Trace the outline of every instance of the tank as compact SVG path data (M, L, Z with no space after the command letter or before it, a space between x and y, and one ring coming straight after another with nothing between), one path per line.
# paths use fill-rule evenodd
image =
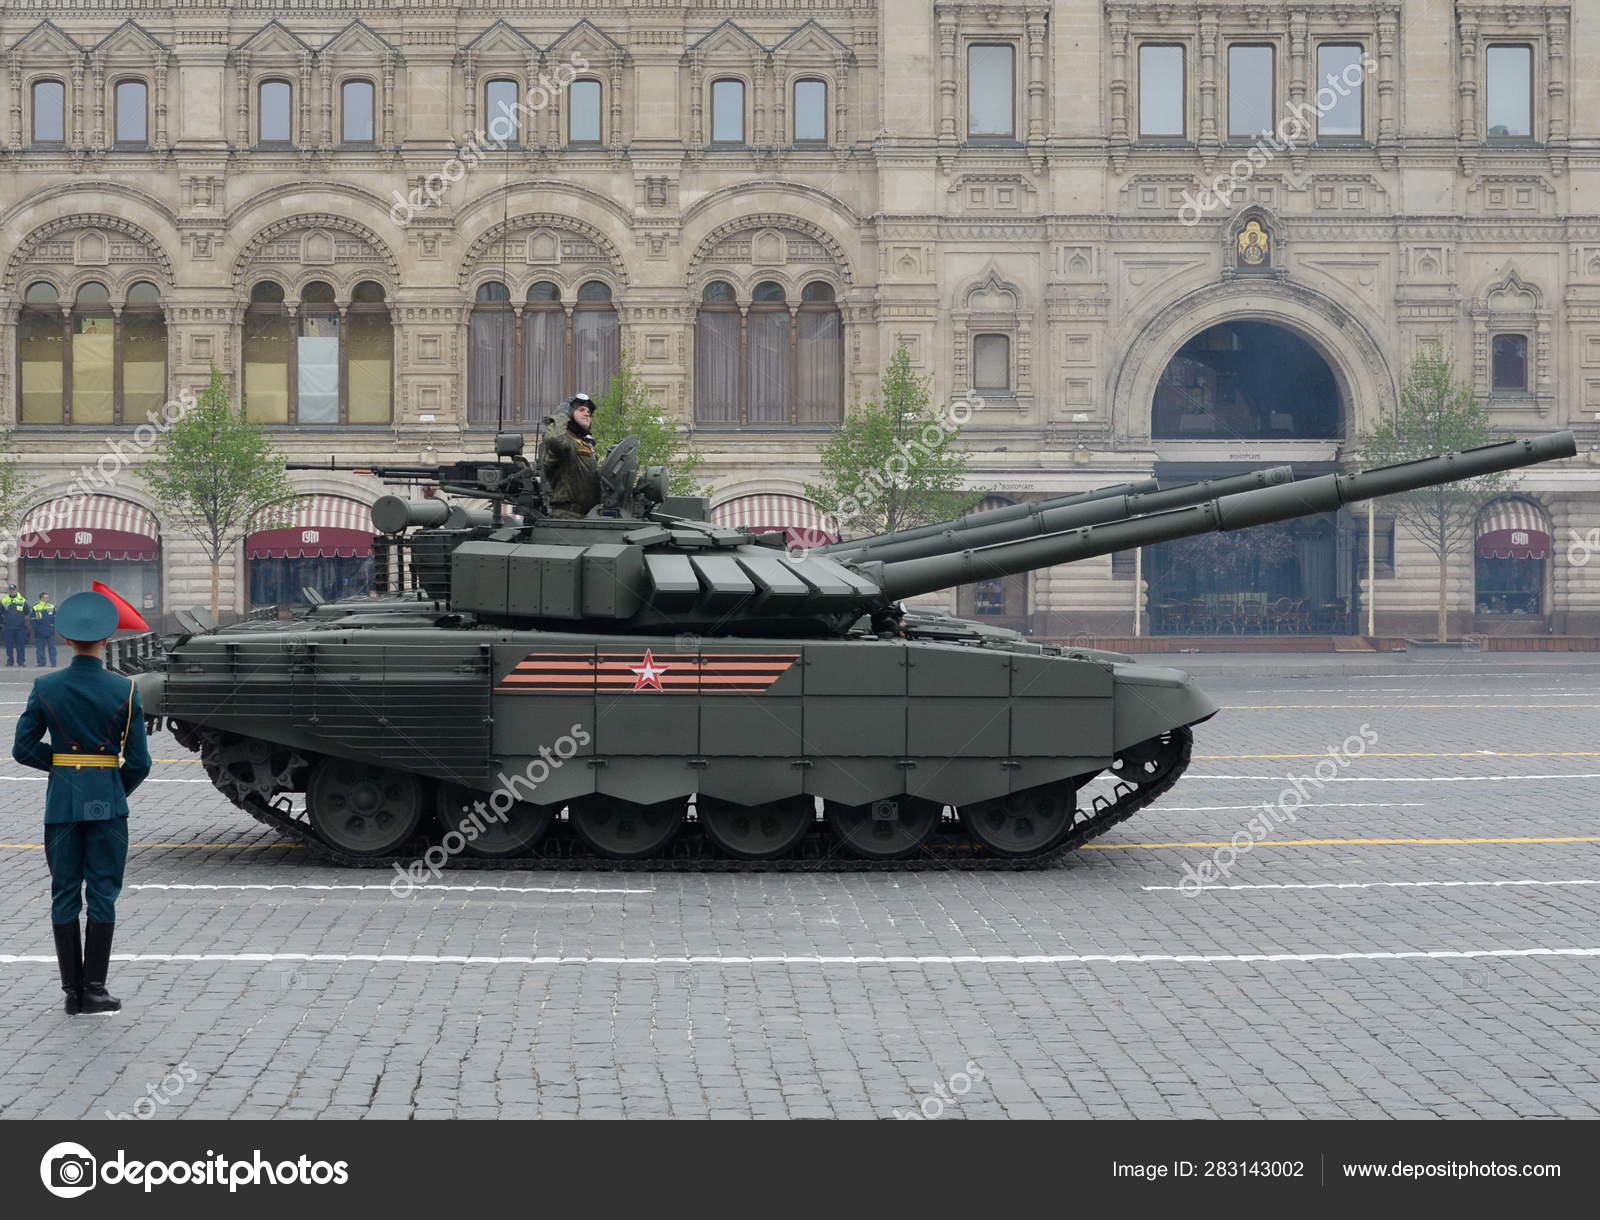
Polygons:
M343 865L550 868L1026 868L1046 866L1161 797L1189 765L1193 729L1219 708L1184 672L1110 653L1043 642L940 614L896 615L900 599L1213 530L1235 530L1335 509L1343 504L1575 455L1572 433L1556 433L1359 473L1294 480L1286 468L1158 491L1150 480L808 551L708 522L705 500L667 496L661 469L639 470L632 438L613 448L602 468L603 501L585 520L552 520L546 486L515 433L497 437L495 459L438 466L325 466L438 489L433 499L381 498L373 508L379 595L310 605L293 619L217 625L191 614L139 677L147 714L163 718L229 800L321 860Z

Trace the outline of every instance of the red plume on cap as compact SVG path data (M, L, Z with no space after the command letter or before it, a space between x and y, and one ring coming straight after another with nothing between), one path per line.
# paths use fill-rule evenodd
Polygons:
M119 617L117 625L119 629L151 630L150 626L133 606L109 587L101 582L95 580L92 584L93 591L101 594L110 599L117 609Z

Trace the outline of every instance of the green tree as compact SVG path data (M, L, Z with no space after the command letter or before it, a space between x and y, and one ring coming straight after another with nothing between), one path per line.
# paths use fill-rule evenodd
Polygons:
M11 434L0 434L0 562L10 565L15 563L20 553L20 541L18 537L23 515L22 508L31 495L32 481L20 464L18 455L13 448Z
M637 373L624 352L607 391L598 400L591 427L597 450L602 456L614 444L629 435L639 436L639 465L641 470L651 466L665 466L668 472L670 492L675 495L708 495L710 490L696 483L694 475L704 458L693 447L691 438L669 417L656 395Z
M190 409L167 430L161 445L140 473L177 531L198 541L211 565L211 614L219 615L220 568L238 542L251 530L279 527L288 522L288 508L295 495L284 470L285 458L278 452L263 428L245 417L242 408L235 410L223 375L213 367L209 384Z
M982 499L982 494L961 489L969 459L958 445L959 425L967 421L965 402L948 416L930 405L929 380L913 374L907 349L901 344L885 370L879 398L852 411L821 451L821 483L806 485L806 493L843 531L873 535L937 522L962 513Z
M1394 416L1383 419L1373 433L1361 441L1360 462L1367 467L1400 463L1495 442L1487 412L1470 387L1457 381L1452 363L1442 358L1422 356L1411 367ZM1448 638L1448 561L1463 547L1473 545L1475 520L1483 504L1509 490L1514 482L1509 474L1498 473L1385 498L1383 504L1434 556L1438 565L1437 639L1442 642Z

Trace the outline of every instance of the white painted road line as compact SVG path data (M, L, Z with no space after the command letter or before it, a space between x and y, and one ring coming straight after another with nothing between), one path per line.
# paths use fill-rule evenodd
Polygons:
M854 967L888 965L931 966L1154 964L1307 963L1335 961L1464 960L1490 958L1600 958L1600 947L1540 948L1521 949L1423 950L1253 954L1148 954L926 955L788 955L754 956L711 955L615 956L479 956L457 955L249 953L193 954L115 954L113 960L126 963L252 963L297 962L564 967L569 966L839 966ZM56 965L55 955L0 955L0 965Z
M1307 809L1334 808L1390 808L1397 807L1410 808L1427 807L1427 802L1353 802L1351 803L1322 803L1304 804L1296 807L1295 812ZM1161 812L1210 812L1260 810L1264 806L1273 807L1268 800L1249 805L1205 806L1196 807L1156 806L1151 807Z
M1541 880L1531 879L1506 879L1502 880L1425 880L1357 882L1293 883L1267 883L1200 886L1201 891L1289 890L1330 890L1385 888L1523 887L1530 886L1552 887L1600 885L1600 879ZM1146 892L1196 892L1182 886L1151 885L1139 887Z
M138 883L124 886L125 890L185 891L377 891L392 892L390 884L216 884ZM431 891L493 893L650 894L656 892L653 888L620 888L535 886L522 887L435 884L408 885L408 891Z

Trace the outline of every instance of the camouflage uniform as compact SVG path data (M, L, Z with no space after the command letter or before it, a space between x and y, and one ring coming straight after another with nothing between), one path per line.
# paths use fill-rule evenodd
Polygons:
M552 515L557 518L582 518L601 501L602 491L595 445L592 436L578 436L563 421L546 432L543 461L544 473L550 484L552 493Z

